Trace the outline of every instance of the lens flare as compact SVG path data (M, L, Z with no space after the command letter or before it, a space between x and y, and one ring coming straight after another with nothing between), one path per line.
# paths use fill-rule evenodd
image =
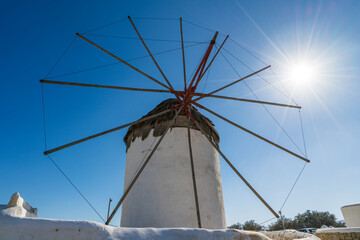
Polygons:
M289 69L289 74L291 81L298 85L301 84L310 84L315 78L316 72L314 68L310 63L303 62L301 63L293 64Z

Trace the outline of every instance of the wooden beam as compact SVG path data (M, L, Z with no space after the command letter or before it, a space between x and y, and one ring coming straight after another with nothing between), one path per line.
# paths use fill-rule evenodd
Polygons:
M132 180L119 201L111 214L107 220L105 224L106 225L108 225L111 221L114 216L121 205L132 188L138 178L146 166L156 150L162 141L170 127L172 126L179 114L182 108L179 108L176 113L172 120L169 124L160 138L157 142L153 149L146 159L141 167L138 171L137 173Z
M202 78L206 63L209 57L213 47L215 45L218 34L218 31L217 31L214 36L205 55L203 61L204 59L200 72L198 76L198 78L194 86L195 90L196 89L201 79Z
M201 221L199 203L198 198L197 187L196 182L194 165L192 149L191 141L190 122L190 117L188 117L188 124L187 128L188 132L188 142L189 146L190 162L191 170L192 174L192 178L194 193L196 209L198 225L199 228L202 228Z
M52 84L67 85L74 86L91 87L102 88L111 89L122 90L137 91L148 92L167 93L171 93L171 91L169 90L153 89L135 88L129 87L111 86L109 85L89 84L84 83L68 82L49 80L45 80L43 79L39 81L42 83ZM265 104L284 107L296 108L300 109L301 107L302 106L297 106L285 104L276 103L272 102L261 101L246 99L231 97L216 95L210 95L202 93L194 93L195 96L216 98L232 100L239 101L255 103ZM183 94L183 92L179 91L174 91L179 94Z
M173 88L171 84L163 72L155 59L147 46L140 34L132 20L130 16L128 16L128 18L130 21L138 36L141 41L149 54L153 61L157 67L161 74L164 78L171 90L172 89L173 91Z
M210 95L202 93L194 93L194 96L207 97L215 98L232 100L239 101L254 103L257 103L271 105L277 106L294 108L301 109L301 106L290 105L288 104L283 104L279 103L262 101L256 100L246 99L231 97L216 95Z
M170 109L158 113L141 119L130 123L113 128L96 134L90 136L85 138L80 139L76 141L66 144L50 150L44 152L44 155L50 154L63 149L67 148L86 141L103 135L122 129L129 126L143 122L149 120L153 118L167 113L171 111Z
M218 54L223 46L227 40L229 36L228 34L218 50L217 51L208 65L204 71L201 77L202 78L205 74L211 65Z
M180 27L181 37L182 53L183 64L184 80L184 90L185 92L187 88L186 83L187 78L186 77L186 73L185 56L184 47L183 34L182 19L180 16Z
M262 71L266 70L266 69L271 67L271 65L268 66L263 68L253 73L246 76L235 81L231 83L209 93L206 95L213 95L215 93L220 91L237 83L241 81L245 80L245 79L257 74ZM196 101L197 101L205 97L205 96L201 97L200 97L196 99L193 100Z
M43 79L39 81L42 83L53 84L66 85L75 86L90 87L103 88L121 90L137 91L148 92L153 92L166 93L170 93L172 92L168 90L152 89L137 88L127 87L114 86L106 85L90 84L71 82L56 81L50 80L43 80Z
M283 147L265 138L247 129L231 121L220 115L201 105L197 103L193 103L198 107L203 109L214 115L223 120L244 131L266 142L288 153L306 162L310 162L311 161L306 158L301 156Z
M143 72L137 68L128 63L124 60L113 54L95 43L81 35L82 34L76 33L77 37L78 36L87 42L101 50L119 61L124 64L136 71L153 81L166 88L170 90L170 88L166 85L162 83L154 78Z
M228 159L221 151L219 148L210 138L204 131L200 125L196 120L193 120L196 125L214 148L215 148L222 157L231 168L238 176L247 186L257 197L272 213L276 218L279 218L279 216L270 206L257 192L250 184L242 175L234 166Z

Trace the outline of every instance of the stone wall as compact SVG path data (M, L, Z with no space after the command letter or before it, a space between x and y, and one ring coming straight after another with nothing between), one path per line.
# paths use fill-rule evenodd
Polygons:
M360 228L328 228L324 229L318 229L316 233L319 238L321 238L321 240L360 240Z
M319 238L311 234L300 232L296 230L285 230L281 231L270 231L260 232L262 233L268 237L274 240L292 240L299 239L316 240L320 240Z

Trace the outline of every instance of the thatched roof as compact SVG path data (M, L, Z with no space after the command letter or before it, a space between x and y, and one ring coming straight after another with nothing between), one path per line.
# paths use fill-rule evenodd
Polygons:
M146 121L134 125L129 128L124 138L124 141L128 149L134 140L139 137L143 140L147 138L153 128L153 136L156 137L161 136L175 115L175 110ZM206 133L213 141L217 146L219 142L219 136L217 132L214 127L214 124L207 118L197 111L198 110L191 105L191 112L193 116L199 123ZM144 118L156 114L171 108L178 104L178 99L167 99L162 102L146 115L141 118ZM186 116L180 114L170 130L175 127L187 128L188 122ZM192 121L190 127L193 129L199 130Z

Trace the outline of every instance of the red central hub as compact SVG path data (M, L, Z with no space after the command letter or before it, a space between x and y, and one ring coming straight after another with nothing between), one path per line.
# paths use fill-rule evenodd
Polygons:
M211 42L210 43L208 48L203 57L201 62L200 63L192 80L189 85L185 90L186 91L172 91L172 92L181 103L175 108L179 108L182 107L182 111L181 112L182 114L186 114L187 117L193 118L192 114L191 116L190 108L192 101L193 96L197 94L195 92L197 87L205 72L204 71L206 64L216 40L218 33L219 32L216 32ZM182 100L179 99L182 98Z

